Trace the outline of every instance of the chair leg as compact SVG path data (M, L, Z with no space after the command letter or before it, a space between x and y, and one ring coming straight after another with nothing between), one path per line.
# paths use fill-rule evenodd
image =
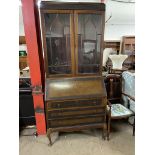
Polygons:
M105 122L103 125L102 137L105 141L106 139L106 132L104 131L107 131L107 126Z
M135 136L135 119L134 117L133 129L133 136Z
M103 139L106 140L107 132L107 127L106 118L106 114L103 119L104 119L103 127L102 136Z
M109 114L108 117L108 123L107 128L108 126L107 133L107 140L109 140L110 133L111 121L111 114Z

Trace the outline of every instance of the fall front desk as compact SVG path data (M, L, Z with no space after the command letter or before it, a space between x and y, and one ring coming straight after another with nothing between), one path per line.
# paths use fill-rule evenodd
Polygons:
M102 77L102 59L103 43L105 16L105 4L97 3L67 3L45 2L41 2L40 9L43 46L45 59L45 106L46 112L47 134L49 138L50 144L52 144L50 136L53 131L72 131L81 130L89 128L103 128L103 131L106 130L106 103L107 105L106 91ZM104 131L103 138L106 136Z

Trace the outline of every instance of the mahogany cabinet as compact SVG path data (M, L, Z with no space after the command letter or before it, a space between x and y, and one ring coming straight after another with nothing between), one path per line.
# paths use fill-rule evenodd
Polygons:
M102 77L102 59L103 43L105 16L105 4L95 3L66 3L46 2L42 2L40 7L41 19L41 26L45 65L45 106L46 112L47 134L51 145L50 134L55 131L73 131L91 128L102 128L104 132L103 135L104 139L106 135L106 110L107 96L103 78Z

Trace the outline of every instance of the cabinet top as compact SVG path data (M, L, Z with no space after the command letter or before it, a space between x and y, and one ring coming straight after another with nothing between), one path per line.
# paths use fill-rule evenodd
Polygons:
M76 2L60 2L46 1L42 1L40 7L41 10L47 9L58 10L92 10L101 11L105 11L105 4L103 3L92 3Z

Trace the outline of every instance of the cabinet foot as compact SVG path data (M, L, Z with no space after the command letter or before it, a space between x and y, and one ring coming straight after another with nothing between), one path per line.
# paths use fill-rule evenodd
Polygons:
M49 129L47 131L47 138L49 139L49 143L48 146L52 146L52 144L53 144L51 140L51 135L52 131L53 130Z
M106 140L107 132L107 128L106 123L104 123L103 128L102 135L102 139Z

